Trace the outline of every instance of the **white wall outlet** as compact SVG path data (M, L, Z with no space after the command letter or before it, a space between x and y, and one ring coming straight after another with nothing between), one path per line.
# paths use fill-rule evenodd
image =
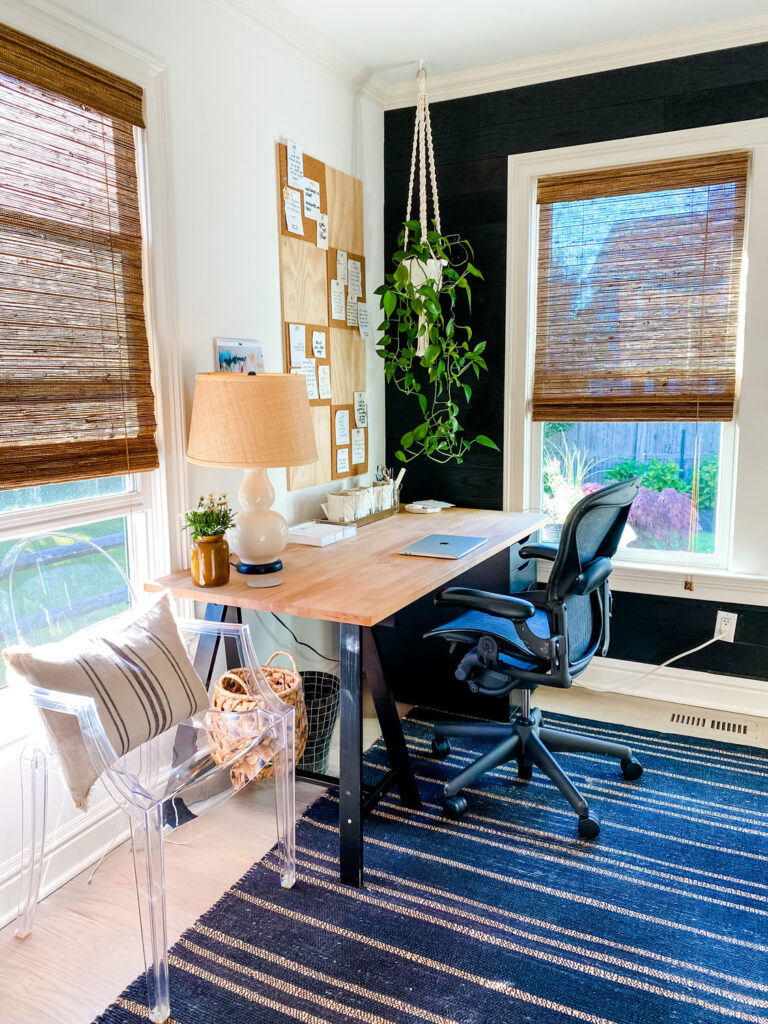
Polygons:
M734 642L734 637L738 614L718 609L715 630L715 634L718 638L727 642Z

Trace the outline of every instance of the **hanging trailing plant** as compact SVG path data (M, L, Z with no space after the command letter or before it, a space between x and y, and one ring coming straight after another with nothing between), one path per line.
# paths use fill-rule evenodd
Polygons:
M472 446L477 444L499 450L494 441L482 434L472 439L465 437L459 416L472 397L472 383L487 367L483 355L485 341L473 343L471 326L457 321L459 299L465 297L467 312L471 311L471 277L482 278L482 274L472 263L472 250L468 242L457 236L443 236L436 230L428 232L423 242L419 221L407 221L398 240L400 248L394 253L395 272L386 275L385 284L376 290L385 318L379 329L384 332L378 350L385 363L385 379L404 394L414 396L414 415L421 414L413 428L402 435L396 457L404 463L423 454L438 462L461 462ZM439 261L440 273L435 277L419 276L413 272L413 261L429 266L429 261Z
M414 426L403 434L395 457L405 463L423 454L436 462L460 462L475 443L498 450L494 441L482 434L470 439L466 437L458 415L471 400L472 382L488 369L483 357L486 342L473 343L471 326L457 322L459 298L464 295L467 313L471 312L471 277L482 278L482 273L472 264L473 252L468 242L457 235L443 235L441 228L425 70L418 69L420 88L416 114L406 218L393 258L395 269L376 290L384 316L378 354L384 359L386 380L404 394L414 397ZM410 219L417 162L419 166L419 220ZM433 230L427 230L427 175L428 163L434 211Z

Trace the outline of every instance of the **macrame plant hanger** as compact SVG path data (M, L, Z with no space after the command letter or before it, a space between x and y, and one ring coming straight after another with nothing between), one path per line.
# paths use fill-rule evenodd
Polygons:
M407 223L411 220L414 187L417 165L419 174L419 219L422 243L427 243L428 222L427 217L428 197L427 174L430 180L435 227L436 232L441 235L441 226L429 106L426 88L427 71L421 61L416 75L419 89L416 110L404 235L403 249L407 251L409 234ZM443 262L435 257L425 261L413 257L403 261L408 267L411 282L416 289L428 281L434 281L436 289L440 287ZM419 316L416 354L419 358L425 354L427 346L426 320L423 313Z

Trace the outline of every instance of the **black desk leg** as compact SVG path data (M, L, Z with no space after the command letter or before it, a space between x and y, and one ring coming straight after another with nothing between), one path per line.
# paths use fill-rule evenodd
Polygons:
M342 883L357 887L362 886L363 861L362 802L362 695L361 630L359 626L342 623L340 627L340 768L339 799L340 855L340 879Z
M363 665L365 676L369 686L387 751L391 767L397 771L396 785L403 806L420 811L422 805L418 788L414 775L395 702L383 672L375 636L372 629L365 627L362 631Z
M218 635L214 637L202 635L199 640L194 662L195 669L208 689L211 683L220 639ZM219 623L242 623L242 610L238 607L212 603L207 603L204 615L205 621ZM240 667L236 641L231 638L225 638L225 660L227 669Z

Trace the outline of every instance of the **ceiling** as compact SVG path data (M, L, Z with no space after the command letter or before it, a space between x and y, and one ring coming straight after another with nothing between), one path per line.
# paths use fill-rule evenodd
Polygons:
M332 45L338 56L361 67L389 86L412 80L418 61L423 59L432 77L607 43L745 17L768 16L768 0L547 0L538 3L527 0L317 0L257 0L258 6L278 8L306 38L310 32L324 48Z

